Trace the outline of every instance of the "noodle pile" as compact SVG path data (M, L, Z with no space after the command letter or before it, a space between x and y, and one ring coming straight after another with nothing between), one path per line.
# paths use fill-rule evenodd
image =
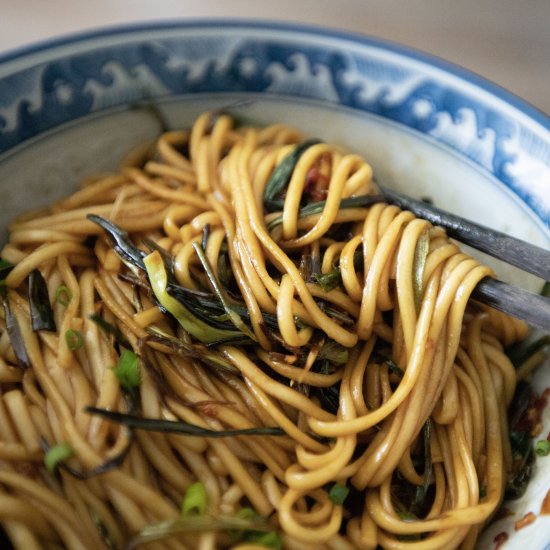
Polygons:
M181 517L180 507L189 487L198 482L207 490L207 518L244 517L250 512L267 519L268 530L195 529L138 546L159 549L265 548L314 549L401 549L472 548L481 529L500 504L511 457L506 411L515 390L516 373L503 348L526 335L526 325L468 299L475 285L492 272L460 251L441 229L378 199L370 165L361 157L328 144L303 140L299 132L281 124L263 128L239 127L224 113L203 113L189 131L170 131L126 159L118 173L88 179L76 193L44 210L14 220L1 258L15 265L5 279L6 294L0 327L0 521L16 548L122 548L140 543L139 533L148 526ZM87 411L88 406L149 418L180 421L216 431L264 427L281 428L283 434L211 438L127 428ZM37 269L45 280L57 330L32 330L28 278ZM224 294L232 314L222 307L202 341L171 308L216 301ZM120 361L122 336L139 362L139 384L127 392L115 367ZM109 234L90 214L113 223L140 250L145 268L136 268ZM44 467L44 449L60 447L68 451L53 469ZM13 334L14 319L29 365L21 365ZM168 299L162 287L163 276L180 290ZM219 284L217 293L206 268Z

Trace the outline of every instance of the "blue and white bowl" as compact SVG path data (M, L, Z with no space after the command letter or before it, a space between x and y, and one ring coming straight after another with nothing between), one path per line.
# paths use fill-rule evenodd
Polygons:
M65 38L0 57L0 218L4 226L15 213L48 203L74 188L81 176L115 167L122 155L137 144L155 136L159 130L158 110L171 127L187 126L201 110L227 107L256 123L283 122L302 128L307 133L366 155L379 182L417 196L431 196L439 206L550 248L550 119L513 96L481 78L435 58L396 45L338 31L266 22L201 20L111 29ZM550 487L550 457L538 458L535 476L524 498L507 505L515 515L497 522L484 533L478 547L492 549L495 534L506 530L510 536L506 548L545 549L550 542L550 516L540 517L531 525L515 533L513 522L528 512L539 513L541 501ZM539 289L541 281L493 262L499 276L526 288ZM538 372L536 382L541 390L550 385L549 368ZM550 429L550 411L546 411L544 434Z

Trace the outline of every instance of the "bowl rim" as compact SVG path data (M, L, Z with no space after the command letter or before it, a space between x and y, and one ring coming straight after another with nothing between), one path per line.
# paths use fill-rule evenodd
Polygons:
M550 132L550 116L540 109L502 86L479 74L458 64L408 45L364 33L327 26L261 18L217 17L193 17L191 18L164 19L100 26L41 40L0 53L0 69L7 64L61 47L86 41L123 35L130 35L150 31L154 32L217 26L228 28L245 27L255 29L296 32L315 37L346 40L361 46L378 48L435 68L458 78L487 92L527 116Z

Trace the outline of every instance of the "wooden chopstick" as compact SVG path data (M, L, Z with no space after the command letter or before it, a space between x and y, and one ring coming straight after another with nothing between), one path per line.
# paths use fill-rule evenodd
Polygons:
M431 205L383 187L382 192L389 202L412 212L418 217L425 219L434 224L445 228L449 236L458 240L503 261L542 278L550 281L550 251L541 248L479 224L472 222Z
M412 212L417 216L444 228L449 236L521 269L550 281L550 252L544 249L452 214L431 205L386 188L380 188L387 201ZM492 278L484 278L474 289L473 298L542 329L550 332L550 299Z

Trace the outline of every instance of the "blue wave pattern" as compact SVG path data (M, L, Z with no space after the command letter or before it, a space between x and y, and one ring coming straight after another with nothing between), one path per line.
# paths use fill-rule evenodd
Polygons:
M550 226L550 146L518 122L473 94L469 96L445 82L404 61L391 61L368 46L360 53L326 44L318 37L309 43L295 41L286 36L280 39L271 37L249 39L210 30L202 34L128 43L71 55L69 46L64 57L23 70L0 80L0 153L61 124L108 108L170 96L218 92L267 93L321 100L381 116L433 137L465 155L511 188Z

